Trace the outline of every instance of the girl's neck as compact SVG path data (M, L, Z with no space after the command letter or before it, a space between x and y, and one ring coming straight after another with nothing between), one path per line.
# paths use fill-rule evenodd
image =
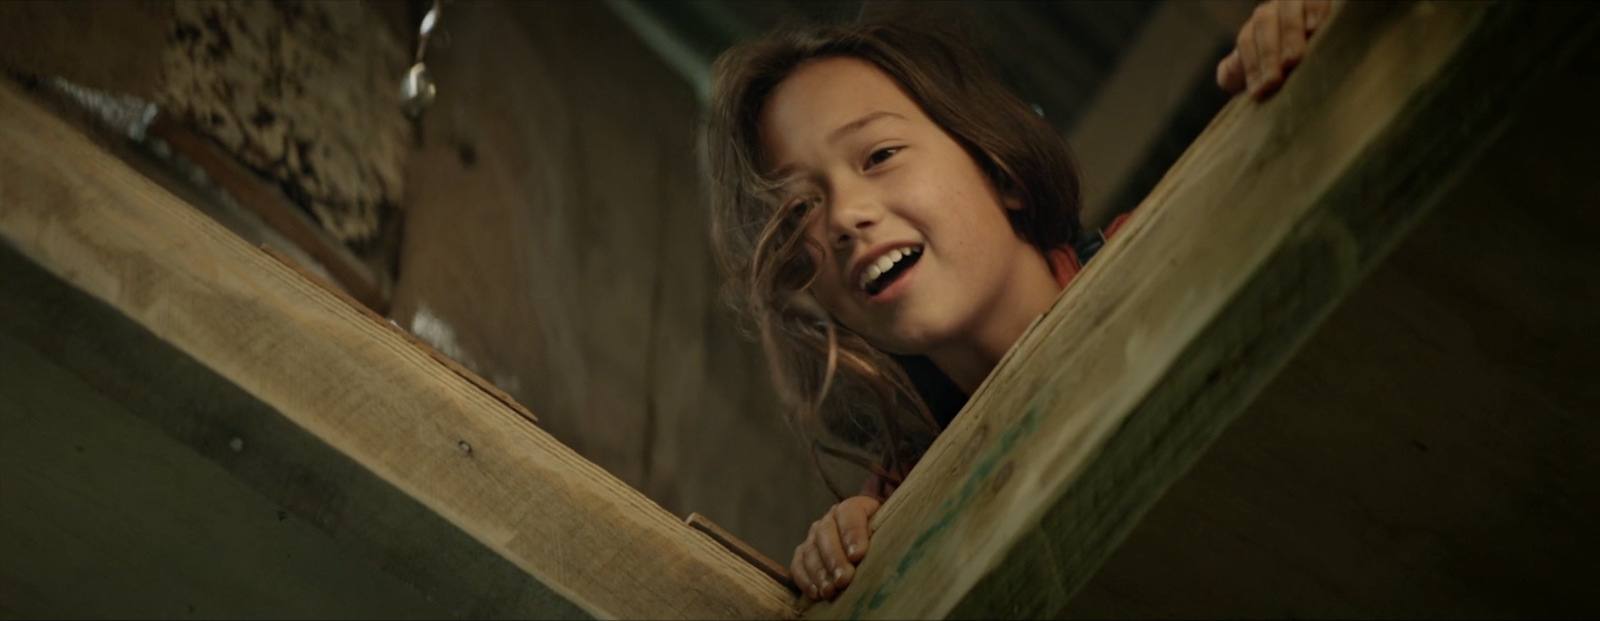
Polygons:
M1033 254L1016 273L1016 279L1004 299L993 300L992 312L964 338L928 354L929 358L966 394L970 396L1027 329L1034 319L1049 309L1061 288L1044 256Z

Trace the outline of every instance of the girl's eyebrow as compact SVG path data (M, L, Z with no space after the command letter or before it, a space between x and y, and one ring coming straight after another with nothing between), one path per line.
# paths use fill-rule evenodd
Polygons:
M903 116L890 111L876 111L848 123L836 129L828 136L827 141L830 145L851 134L859 131L874 122L886 118L893 118L905 120Z
M793 188L796 184L804 181L806 175L796 169L795 165L786 165L768 175L767 186L770 192L780 195L793 192Z

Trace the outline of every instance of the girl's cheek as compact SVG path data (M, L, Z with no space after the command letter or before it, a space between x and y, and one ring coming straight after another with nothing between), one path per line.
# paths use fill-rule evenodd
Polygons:
M848 296L849 292L840 281L834 266L838 258L829 253L820 254L813 251L811 256L813 263L819 271L812 285L813 291L831 311L836 310L837 306L834 302L839 301ZM823 245L813 230L811 237L814 244L819 247Z
M848 297L849 293L836 278L827 278L817 281L818 295L830 312L838 313L843 303Z

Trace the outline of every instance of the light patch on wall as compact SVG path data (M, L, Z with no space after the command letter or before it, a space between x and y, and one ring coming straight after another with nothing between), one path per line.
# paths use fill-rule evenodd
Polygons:
M520 386L520 382L517 376L508 374L495 374L491 382L500 389L514 396L519 394Z
M117 94L89 88L55 76L50 81L51 87L74 100L80 105L89 110L103 123L116 128L136 142L144 140L146 132L158 113L156 105L131 95Z
M477 366L461 347L457 341L453 328L431 312L427 307L419 304L411 320L409 331L418 338L427 343L435 349L476 373L480 372Z

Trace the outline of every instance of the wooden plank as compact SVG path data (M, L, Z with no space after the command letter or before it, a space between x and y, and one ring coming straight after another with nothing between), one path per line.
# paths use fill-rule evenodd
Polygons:
M150 131L170 122L163 123L159 114L154 122L130 118L127 112L113 114L96 99L105 95L81 90L68 84L51 81L24 87L32 100L70 124L100 147L191 206L198 209L241 238L255 245L269 244L293 258L298 263L329 282L336 282L337 278L317 259L271 224L256 211L241 203L232 192L216 184L211 176L187 158L175 158L168 141L161 139L161 145L150 139ZM142 131L147 139L130 140L130 132ZM345 251L351 261L360 261Z
M5 608L20 617L116 617L173 616L191 605L206 616L376 616L441 614L453 618L583 617L583 612L435 513L117 311L31 263L6 242L0 245L0 333L38 354L12 356L0 396L6 451L2 470L8 511L0 514L5 551L0 560ZM303 580L332 573L348 574L347 579L308 584ZM397 612L402 602L418 603L416 613ZM29 459L52 451L69 459ZM334 584L344 588L338 595L321 590ZM88 583L69 578L74 575L96 576Z
M118 334L137 326L49 275L0 244L0 388L0 618L33 618L520 618L563 603L524 574L400 493L326 448L321 470L284 462L299 447L313 446L297 428L261 429L247 415L269 410L241 392L183 379L204 376L205 369L148 334ZM354 520L382 488L392 500L368 520ZM528 606L541 590L550 603ZM210 409L226 414L199 416Z
M1447 197L1353 293L1189 473L1168 492L1060 615L1071 618L1148 617L1591 617L1597 612L1587 586L1600 580L1600 560L1585 551L1600 548L1593 512L1600 504L1600 456L1591 449L1600 436L1600 363L1592 354L1600 345L1600 283L1591 273L1600 262L1600 215L1592 172L1600 167L1600 122L1587 112L1600 106L1600 45L1593 41L1567 71L1533 94L1507 130Z
M8 87L0 88L0 237L33 262L112 307L331 448L426 507L585 612L600 617L789 618L796 615L794 597L780 585L545 434L515 412L412 347L392 331L232 235L122 165Z
M699 513L691 513L686 519L686 523L693 528L706 534L723 546L753 565L797 594L799 594L798 586L794 583L787 567L778 564Z
M344 301L376 323L390 325L396 334L443 366L474 385L520 415L531 423L539 423L538 418L509 395L458 362L396 325L386 318L347 295L343 291L297 262L285 252L263 243L261 250L289 268L305 279L321 285L325 291Z
M1442 201L1353 292L1189 472L1168 491L1057 618L1592 618L1600 611L1590 592L1600 578L1600 524L1593 516L1600 505L1600 399L1600 281L1593 274L1600 261L1600 187L1592 172L1600 169L1600 122L1590 111L1600 108L1600 41L1591 41L1563 72L1530 95L1513 122Z
M874 521L873 549L841 599L807 610L807 618L857 617L894 618L1042 616L1058 611L1161 494L1252 399L1335 305L1454 183L1459 174L1502 127L1519 96L1595 32L1596 14L1584 8L1558 4L1355 3L1338 6L1293 81L1267 103L1235 100L1167 175L1122 232L1007 356Z

